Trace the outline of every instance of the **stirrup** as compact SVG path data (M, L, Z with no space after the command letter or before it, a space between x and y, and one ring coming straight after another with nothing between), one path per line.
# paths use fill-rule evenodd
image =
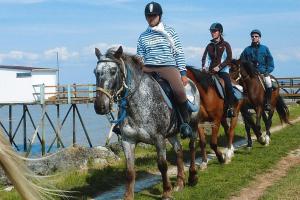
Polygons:
M232 118L235 117L234 111L233 108L228 108L227 111L226 115L228 118Z
M271 106L268 102L266 105L265 103L265 111L271 111Z
M196 104L191 103L189 100L186 100L185 104L188 111L191 112L196 112L200 109L199 108Z
M189 124L185 123L182 123L180 126L180 134L182 139L184 139L188 137L190 137L188 138L192 137L192 130Z

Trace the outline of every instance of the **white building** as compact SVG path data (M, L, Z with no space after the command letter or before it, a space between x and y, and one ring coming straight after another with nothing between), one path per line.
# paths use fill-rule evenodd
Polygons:
M57 69L45 68L30 67L18 66L8 66L0 65L0 104L23 103L32 103L38 101L40 97L39 95L40 91L40 87L35 86L43 84L46 86L57 86ZM45 87L45 93L54 93L57 89L54 87ZM45 94L45 99L49 98L50 96L54 96L54 94Z

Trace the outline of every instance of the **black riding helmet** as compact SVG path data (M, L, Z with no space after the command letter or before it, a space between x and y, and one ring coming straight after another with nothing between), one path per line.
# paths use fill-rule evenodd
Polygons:
M162 8L160 4L156 2L151 2L147 4L145 8L145 17L146 17L150 15L159 15L161 19L162 13L163 13Z
M259 35L260 38L261 36L261 31L257 29L255 29L251 31L250 36L251 36L255 33Z
M210 27L210 31L217 30L221 33L223 33L223 26L219 23L213 23Z

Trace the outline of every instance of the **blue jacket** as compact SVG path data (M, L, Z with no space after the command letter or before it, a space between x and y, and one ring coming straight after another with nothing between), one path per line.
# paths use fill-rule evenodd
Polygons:
M260 44L256 45L253 45L252 43L252 45L245 48L240 57L243 61L244 60L250 61L256 65L258 70L261 74L267 73L271 73L274 69L274 63L273 58L268 48L268 47L265 46Z

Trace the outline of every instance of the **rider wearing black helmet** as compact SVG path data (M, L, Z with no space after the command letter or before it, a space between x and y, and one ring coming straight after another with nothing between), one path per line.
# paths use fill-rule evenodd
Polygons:
M260 43L260 39L262 35L260 30L256 29L253 29L250 34L252 41L251 45L245 48L240 57L243 60L249 61L253 63L257 68L259 72L260 73L264 75L265 84L266 88L265 103L265 108L266 112L271 110L271 105L272 85L271 81L270 74L274 69L274 63L273 58L267 46L263 45Z
M139 37L137 47L137 54L142 60L144 64L143 72L156 72L163 78L168 81L175 95L178 106L184 122L181 127L181 133L183 138L192 136L191 128L188 125L190 112L194 112L198 110L196 106L189 102L186 95L184 87L188 82L186 74L186 67L185 58L181 43L177 34L174 29L162 23L161 19L163 11L159 3L151 2L145 6L145 16L149 26Z
M225 86L227 106L228 107L227 112L227 117L234 117L235 115L233 107L234 101L233 90L231 82L229 75L229 64L232 59L232 52L230 44L223 39L223 26L219 23L213 23L209 29L211 33L212 39L206 48L202 57L202 69L206 71L206 67L209 67L209 71L216 73L224 80Z

